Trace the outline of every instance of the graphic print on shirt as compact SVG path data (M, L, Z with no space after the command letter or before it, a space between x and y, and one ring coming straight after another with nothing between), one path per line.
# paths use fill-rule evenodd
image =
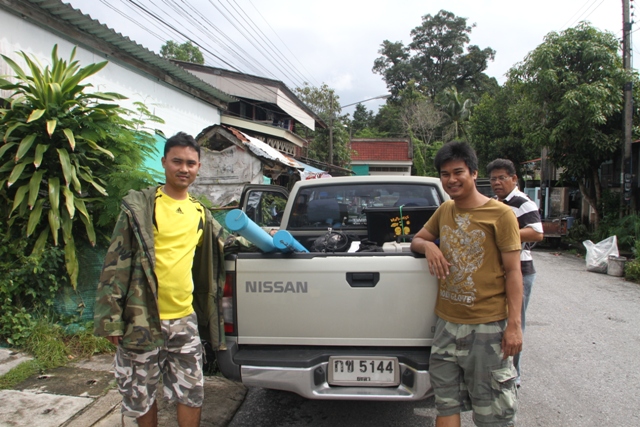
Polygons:
M468 230L470 223L470 214L455 214L456 230L446 225L441 229L441 250L446 259L451 263L450 273L445 279L440 281L440 297L452 304L457 304L470 307L474 305L477 291L474 284L472 276L482 265L484 258L484 251L482 246L486 237L482 230Z

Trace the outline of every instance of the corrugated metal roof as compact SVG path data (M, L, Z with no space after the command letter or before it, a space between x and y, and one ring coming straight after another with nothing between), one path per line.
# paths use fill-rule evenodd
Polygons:
M269 159L283 164L287 166L300 169L304 168L304 166L300 165L296 160L284 154L267 144L256 138L250 136L233 127L224 125L219 125L223 128L229 131L253 152L257 156Z
M223 102L233 102L238 100L234 97L219 90L203 81L179 66L151 51L127 37L115 32L114 30L67 4L63 3L59 0L22 0L23 3L29 3L37 6L47 13L66 22L80 30L89 34L127 53L136 59L146 63L162 71L174 79L182 83L218 99Z

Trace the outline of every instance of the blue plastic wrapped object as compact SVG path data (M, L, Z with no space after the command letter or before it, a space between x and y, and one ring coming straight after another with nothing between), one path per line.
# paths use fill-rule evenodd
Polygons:
M264 252L273 252L275 249L274 243L272 237L253 221L240 209L234 209L227 213L225 220L225 224L231 231L239 234L248 240Z
M286 230L278 230L273 237L273 242L276 248L280 251L286 253L294 251L297 252L310 252Z

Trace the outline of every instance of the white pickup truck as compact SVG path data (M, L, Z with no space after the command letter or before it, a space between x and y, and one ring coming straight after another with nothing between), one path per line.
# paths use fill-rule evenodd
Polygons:
M217 353L218 366L224 376L250 386L291 391L309 399L417 400L430 396L429 355L436 321L434 311L438 285L436 278L430 275L425 258L409 251L407 243L442 202L448 198L437 178L397 176L369 176L320 179L296 182L281 213L271 189L258 189L244 198L244 209L262 225L271 225L281 216L280 228L288 231L311 252L275 253L243 253L227 256L225 263L227 274L223 304L228 349ZM317 239L323 236L329 237L322 251L318 251ZM360 241L367 251L354 252L359 246Z

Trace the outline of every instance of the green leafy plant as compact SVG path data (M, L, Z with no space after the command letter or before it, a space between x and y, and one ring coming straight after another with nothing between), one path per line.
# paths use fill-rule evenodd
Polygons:
M625 266L625 279L631 281L635 282L640 283L640 240L636 240L633 248L633 252L634 258L627 262Z
M49 247L40 254L26 256L25 251L28 243L24 239L20 239L7 230L6 224L0 224L0 232L4 237L0 242L0 269L3 273L0 277L0 338L12 345L20 346L28 339L37 320L34 314L40 311L46 311L53 306L57 291L69 282L64 274L64 255L61 249L54 247Z
M596 241L599 241L613 235L617 235L618 247L619 249L625 251L633 251L637 241L640 240L640 216L636 214L632 215L628 215L621 218L616 215L611 214L606 216L601 222L599 227L595 234Z
M7 207L0 209L11 229L19 229L29 240L32 255L41 254L47 246L47 242L52 241L54 246L63 243L66 270L74 289L77 283L79 265L76 253L76 238L80 237L95 245L97 237L94 216L101 217L100 225L110 228L117 209L108 210L108 182L117 182L133 171L140 170L144 157L155 150L153 136L145 130L142 116L157 122L162 120L149 114L142 104L137 105L140 117L114 103L126 97L115 93L85 92L92 85L80 83L105 68L107 61L81 67L75 58L75 47L68 61L59 59L55 45L51 54L51 64L44 67L35 59L23 52L19 53L28 66L29 74L10 58L1 56L15 73L12 81L0 78L0 90L13 91L8 98L0 100L0 136L4 144L0 148L0 195ZM153 181L153 176L147 172L137 172L139 186ZM130 187L116 190L118 198ZM111 207L116 202L111 198Z

